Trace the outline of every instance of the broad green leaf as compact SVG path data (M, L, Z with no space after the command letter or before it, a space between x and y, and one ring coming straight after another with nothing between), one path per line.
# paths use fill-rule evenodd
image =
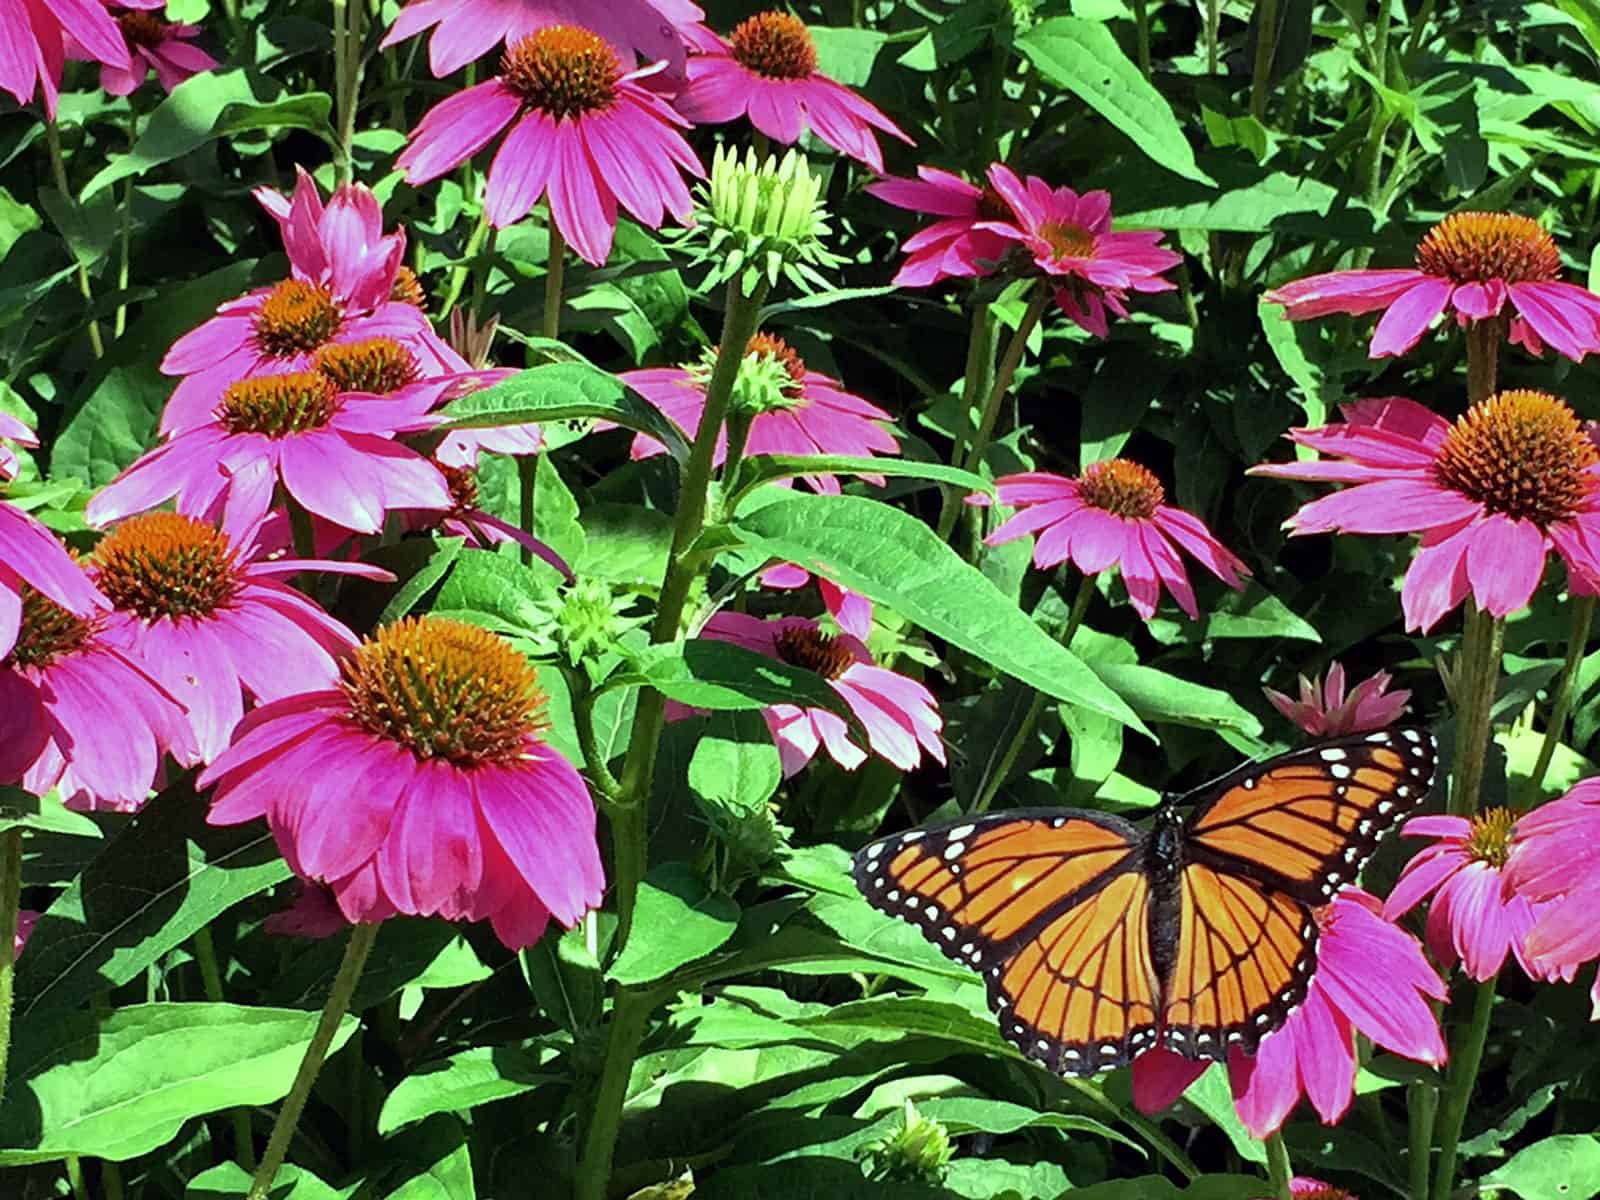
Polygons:
M367 561L391 569L403 581L386 604L378 618L377 624L387 624L400 619L412 611L427 593L450 572L465 544L465 538L447 537L436 539L426 559L419 568L408 574L402 570L395 570L398 558L410 563L420 548L414 543L401 543L394 547L381 547L378 553L369 557ZM428 544L422 543L422 548L426 553Z
M1526 809L1562 794L1578 781L1595 773L1594 764L1564 743L1557 743L1538 789L1531 787L1534 769L1543 746L1545 734L1519 724L1497 732L1494 739L1505 752L1507 785L1510 798L1517 807Z
M1522 1149L1508 1161L1479 1180L1479 1188L1486 1192L1508 1192L1524 1200L1586 1200L1600 1193L1600 1140L1590 1134L1554 1135Z
M816 45L818 70L830 78L851 87L864 85L871 74L875 59L887 40L887 34L870 28L813 26L808 29Z
M1191 621L1181 615L1170 617L1159 614L1147 624L1152 636L1164 644L1201 644L1214 639L1290 639L1316 643L1322 641L1318 631L1286 606L1281 600L1252 582L1243 592L1227 592L1217 606L1203 611L1200 621Z
M50 1161L74 1154L124 1161L168 1142L188 1118L237 1106L271 1104L286 1095L320 1017L316 1012L205 1003L157 1003L115 1010L100 1022L85 1012L23 1024L11 1061L6 1102L0 1108L0 1166ZM357 1029L357 1019L345 1017L331 1047L335 1051Z
M1105 25L1075 17L1062 16L1039 23L1016 39L1016 47L1046 79L1069 90L1113 124L1154 162L1185 178L1208 184L1215 182L1197 166L1192 149L1169 104L1126 55Z
M910 478L954 485L968 492L994 493L993 484L981 476L943 464L905 459L835 455L758 455L745 459L740 469L739 500L756 486L776 480L799 477L835 474Z
M581 557L586 547L585 535L579 520L579 505L555 466L552 455L539 455L535 475L534 506L534 534L570 564Z
M525 565L517 557L490 550L466 548L460 552L436 599L434 607L440 610L463 610L485 614L498 620L506 629L541 634L548 628L552 615L539 601L553 596L562 579L553 567L537 558Z
M1307 425L1314 426L1324 423L1332 406L1341 398L1341 389L1326 377L1323 368L1312 360L1306 349L1307 344L1315 344L1318 334L1309 322L1291 322L1282 307L1263 298L1258 301L1257 311L1266 340L1280 366L1296 386L1298 393L1296 401L1305 412Z
M686 777L690 788L703 800L738 812L751 812L765 804L777 790L782 778L780 758L770 730L759 714L735 711L716 715L710 719L705 736L695 745Z
M634 919L638 935L631 937L607 975L621 985L637 985L661 979L681 966L714 952L732 936L739 922L740 907L729 897L708 892L697 874L685 863L664 863L650 871L640 887Z
M736 528L747 542L775 558L803 566L898 612L931 633L1054 697L1087 707L1144 732L1140 718L1078 658L1048 636L979 571L964 562L918 518L878 502L857 496L799 496L766 506L739 519Z
M385 1200L476 1200L471 1154L466 1129L459 1119L440 1114L430 1119L417 1129L409 1131L397 1144L403 1165L396 1175L406 1181L384 1190Z
M103 836L98 825L86 815L67 809L55 793L40 798L18 788L0 786L0 833L17 827L79 837L98 838Z
M571 565L578 576L599 578L624 587L656 589L662 581L671 545L672 523L670 516L657 510L622 504L592 504L583 509L580 517L586 539L584 552Z
M1266 1153L1263 1143L1251 1135L1244 1127L1234 1106L1226 1067L1221 1064L1214 1064L1189 1086L1183 1098L1204 1113L1231 1142L1236 1152L1247 1162L1266 1163Z
M474 1047L443 1060L422 1065L391 1089L378 1116L377 1129L384 1137L404 1126L442 1112L465 1112L477 1106L526 1092L542 1084L563 1080L562 1074L545 1069L542 1056L515 1045Z
M1263 732L1259 719L1222 690L1207 687L1150 667L1090 660L1089 667L1143 718L1208 729L1236 731L1253 737Z
M849 717L849 711L841 696L820 675L731 643L708 638L696 638L680 643L649 647L628 667L607 679L607 687L649 685L678 703L711 710L756 710L783 703L828 709Z
M383 923L352 999L351 1011L359 1012L380 1002L409 985L425 986L430 975L460 973L463 965L459 946L461 935L456 926L436 920L417 918L391 918ZM323 1002L343 956L343 937L316 940L271 979L268 1001L284 1007L316 1008Z
M269 1200L351 1200L364 1185L359 1180L341 1189L332 1187L304 1168L285 1163L277 1173ZM245 1171L239 1164L229 1162L217 1165L190 1179L185 1188L184 1200L241 1200L248 1195L252 1182L252 1173Z

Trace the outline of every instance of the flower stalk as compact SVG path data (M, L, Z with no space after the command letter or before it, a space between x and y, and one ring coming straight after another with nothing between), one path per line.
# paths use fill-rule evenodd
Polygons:
M45 122L46 140L54 181L64 203L76 209L77 205L66 173L65 164L57 122L52 119ZM71 250L76 266L76 275L80 292L84 298L89 311L88 334L92 351L96 359L103 358L105 351L104 343L98 319L93 315L93 290L87 267L75 252Z
M1463 1038L1451 1055L1451 1066L1440 1115L1439 1156L1434 1177L1432 1200L1450 1200L1454 1187L1458 1146L1467 1111L1481 1063L1491 1019L1498 976L1494 976L1478 985L1471 1019Z
M1457 733L1454 772L1448 810L1457 816L1469 816L1477 810L1491 729L1491 720L1504 643L1504 620L1483 612L1469 596L1466 603L1463 638L1456 677Z
M988 392L994 367L993 357L996 329L989 302L974 301L961 396L950 461L952 466L960 467L964 462L969 438L971 434L972 412L978 398ZM947 541L965 507L962 493L957 489L946 489L936 532L942 541Z
M1250 98L1250 112L1258 121L1264 118L1272 67L1276 53L1279 29L1279 0L1259 0L1256 6L1257 24L1257 37L1253 65Z
M1563 671L1545 733L1530 779L1530 791L1535 802L1556 748L1561 742L1576 693L1577 677L1586 651L1596 603L1595 596L1576 597L1572 607L1572 622Z
M196 933L193 940L195 957L201 976L204 995L209 1002L222 1004L225 1000L222 975L209 926L202 926ZM256 1163L249 1113L245 1107L231 1109L229 1115L233 1129L239 1163L247 1173L255 1171Z
M1291 1182L1293 1173L1289 1154L1280 1130L1268 1136L1264 1142L1267 1159L1269 1189L1274 1200L1292 1200Z
M14 994L15 958L14 948L19 915L22 866L22 827L15 827L0 834L0 1097L5 1096L6 1076L11 1040L11 1024Z
M1469 322L1466 331L1468 387L1469 404L1476 404L1488 399L1496 390L1499 345L1502 333L1500 318Z
M1009 392L1017 369L1026 350L1027 342L1051 298L1050 290L1041 283L1036 281L1026 310L1005 351L997 371L976 432L968 449L964 467L970 471L977 471L981 465L998 421L999 412L1004 399Z
M1429 1169L1431 1165L1431 1144L1437 1115L1439 1096L1437 1088L1428 1082L1412 1082L1407 1089L1408 1143L1408 1200L1429 1200Z

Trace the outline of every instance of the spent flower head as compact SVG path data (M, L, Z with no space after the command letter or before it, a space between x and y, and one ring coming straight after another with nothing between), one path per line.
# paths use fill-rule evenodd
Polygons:
M714 154L709 183L705 186L697 216L708 240L698 258L716 262L712 277L716 282L742 276L742 286L748 294L763 275L774 286L781 274L803 292L831 286L818 269L835 267L842 261L823 246L829 231L828 216L822 201L822 179L812 173L805 157L791 148L781 158L749 149L742 158L737 150L722 146Z

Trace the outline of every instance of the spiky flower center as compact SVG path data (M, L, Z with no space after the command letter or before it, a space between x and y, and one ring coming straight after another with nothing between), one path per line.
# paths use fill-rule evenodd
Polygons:
M154 512L128 518L98 543L93 554L99 566L98 584L115 606L151 622L160 618L205 617L230 603L241 586L228 537L222 531L190 517L170 512Z
M1038 235L1049 245L1053 259L1059 261L1071 258L1093 258L1095 247L1095 235L1082 226L1071 222L1048 220L1039 225Z
M475 472L472 468L451 466L435 462L435 466L444 476L452 503L452 513L460 513L476 510L479 506L480 494Z
M327 288L297 279L287 279L278 284L264 300L253 321L254 343L267 357L288 358L313 351L326 343L337 333L342 321L342 314L331 293Z
M785 380L779 385L786 396L798 399L803 391L806 369L803 359L784 339L770 333L760 332L752 337L746 349L746 357L760 357L768 359L780 368Z
M116 19L125 41L131 46L153 48L159 46L166 37L166 25L151 12L142 10L128 10L117 14Z
M1560 254L1550 234L1529 217L1504 213L1463 212L1450 215L1432 228L1417 247L1416 264L1419 270L1461 283L1501 280L1508 284L1558 279L1560 272Z
M71 613L24 582L20 587L21 619L17 641L5 661L20 668L45 668L60 657L77 651L93 636L96 627L94 623Z
M1084 502L1118 517L1134 520L1146 520L1152 517L1165 499L1165 492L1157 477L1145 467L1121 458L1093 464L1084 470L1081 476L1079 490Z
M404 619L381 629L343 662L341 687L349 701L353 718L369 732L403 745L420 759L440 758L466 767L510 763L522 757L529 737L544 728L547 698L538 686L536 670L504 640L485 629L459 621L430 616Z
M426 309L426 292L419 278L411 268L404 266L399 266L389 296L390 302L403 303L419 309Z
M1516 389L1489 397L1462 414L1448 434L1433 467L1437 482L1483 504L1489 512L1530 520L1541 526L1572 516L1593 486L1585 470L1600 460L1600 456L1575 414L1563 401L1547 393Z
M352 342L326 345L317 351L312 364L314 369L330 380L339 392L359 392L386 395L417 381L420 376L419 363L411 351L392 338L379 337Z
M780 658L791 665L812 671L830 680L840 678L855 660L849 649L838 636L825 635L813 627L795 625L784 630L775 638L775 647Z
M1479 812L1470 818L1467 851L1472 858L1497 868L1504 866L1508 857L1515 828L1517 813L1505 807L1493 807Z
M1307 1188L1298 1188L1292 1191L1293 1200L1356 1200L1352 1193L1345 1189L1330 1185L1321 1185Z
M616 99L621 67L617 55L603 39L586 29L565 25L552 25L524 38L506 52L501 63L504 84L520 97L526 107L540 111L558 121L608 109Z
M816 72L818 62L815 44L804 23L793 15L768 10L746 19L735 28L730 38L733 57L742 66L764 77L783 80L802 80Z
M237 381L226 389L216 414L220 424L231 434L260 434L272 438L280 438L326 426L338 409L338 392L332 381L315 370L283 374L250 377Z

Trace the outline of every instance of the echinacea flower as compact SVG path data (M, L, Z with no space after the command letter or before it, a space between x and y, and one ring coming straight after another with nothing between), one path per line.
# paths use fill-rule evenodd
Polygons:
M1313 429L1291 429L1289 439L1329 456L1320 460L1254 466L1251 474L1354 485L1302 506L1285 524L1296 536L1334 531L1369 534L1420 533L1422 544L1405 577L1401 598L1407 628L1428 631L1470 593L1479 608L1500 618L1526 606L1540 583L1549 551L1554 547L1575 580L1592 589L1600 588L1600 455L1566 402L1540 391L1518 390L1498 393L1473 406L1453 424L1417 403L1400 397L1363 400L1344 406L1345 421Z
M401 514L403 526L411 531L438 530L448 535L462 537L470 544L485 548L514 544L552 566L570 582L574 577L571 567L547 544L516 526L482 509L476 471L472 468L451 466L435 460L436 467L445 478L452 504L445 512L427 511Z
M433 456L440 465L458 468L476 469L481 451L516 457L525 457L538 454L546 444L541 428L536 422L516 425L451 429L434 450ZM479 369L449 377L435 404L439 407L520 374L513 369Z
M943 722L933 696L921 683L874 664L865 646L850 634L824 635L814 620L794 617L767 621L740 613L720 612L707 621L700 636L728 642L821 675L840 696L865 729L869 749L902 770L915 769L924 754L943 764L946 755L939 734ZM796 775L822 748L846 770L854 770L868 757L850 738L848 724L835 711L780 703L761 710L779 749L784 776Z
M16 643L23 617L23 593L30 587L76 618L87 619L110 606L108 601L89 580L54 535L33 516L0 499L0 658L11 652Z
M760 576L760 582L763 587L785 590L801 589L815 578L826 610L842 631L865 643L871 631L873 610L871 600L860 594L843 588L822 576L814 576L804 568L788 563L780 563L766 569Z
M1536 968L1568 980L1581 965L1600 957L1600 923L1594 916L1600 909L1600 777L1581 780L1562 796L1520 816L1505 867L1506 884L1538 907L1538 918L1523 940L1523 949ZM1592 1019L1600 1020L1600 978L1598 974L1591 992Z
M1369 351L1372 358L1402 354L1412 348L1438 315L1452 308L1461 324L1497 318L1509 304L1515 315L1510 323L1510 338L1537 354L1545 342L1575 361L1600 348L1600 298L1581 286L1561 281L1561 255L1550 235L1531 218L1505 213L1459 212L1434 225L1418 246L1414 269L1351 270L1315 275L1269 291L1265 299L1283 305L1290 320L1310 319L1334 313L1360 314L1385 309L1374 331Z
M1345 1189L1309 1177L1295 1176L1290 1181L1290 1193L1292 1200L1360 1200L1357 1195ZM1263 1196L1260 1200L1272 1200Z
M1358 888L1346 887L1315 914L1320 931L1316 967L1305 999L1280 1028L1265 1037L1253 1057L1233 1048L1227 1063L1235 1107L1246 1129L1258 1139L1278 1130L1304 1093L1326 1125L1338 1122L1352 1102L1357 1066L1354 1032L1359 1031L1376 1044L1401 1056L1436 1066L1445 1062L1446 1049L1430 1000L1442 1001L1448 992L1413 936L1381 918L1379 900ZM1210 1064L1191 1060L1159 1047L1142 1053L1132 1064L1135 1105L1148 1114L1169 1106Z
M177 498L178 512L242 527L262 519L272 507L277 484L306 511L354 532L377 533L387 512L398 509L448 510L452 504L444 477L428 459L392 439L431 427L429 389L404 389L387 397L340 392L326 375L313 371L247 377L228 387L212 422L182 432L136 461L88 502L85 518L97 527Z
M1108 332L1107 310L1125 317L1127 293L1161 293L1177 286L1161 274L1180 263L1181 256L1161 246L1161 231L1111 231L1110 194L1102 190L1080 194L1068 187L1054 188L1038 177L1020 178L1004 164L995 163L988 169L988 182L1010 212L1007 217L980 221L976 227L1019 243L1033 256L1034 264L1051 287L1062 312L1087 331L1103 338Z
M695 124L723 123L746 115L757 130L779 144L792 145L809 129L823 143L881 173L884 165L874 129L913 145L913 141L880 110L843 85L820 73L815 44L805 24L791 14L767 10L743 20L725 42L689 58L686 85L673 102L680 113Z
M436 335L416 302L417 282L400 264L406 244L403 230L383 235L381 206L364 184L339 187L324 206L312 177L301 171L291 200L263 187L253 194L280 227L291 266L291 278L220 305L217 315L175 341L160 364L163 374L183 376L163 412L160 429L168 437L209 422L226 388L244 377L302 371L310 367L317 352L328 345L385 338L400 344L413 358L418 379L465 371L469 365Z
M1006 202L993 187L979 187L953 173L928 166L917 167L918 180L886 178L867 185L866 192L897 207L940 218L904 241L900 249L908 256L891 282L896 286L925 286L947 278L987 276L1015 244L1013 239L984 226L989 221L1013 222L1015 218Z
M67 807L85 811L137 811L144 805L168 751L181 760L193 761L194 743L181 707L159 684L103 635L99 617L77 617L32 588L23 587L21 627L14 646L0 660L0 783L20 782L22 788L41 796L56 788Z
M1229 587L1241 591L1250 569L1219 542L1196 516L1166 502L1165 490L1151 471L1126 459L1111 459L1088 466L1077 480L1041 471L1022 473L996 479L997 503L1020 510L985 539L988 546L1003 544L1029 534L1037 534L1032 562L1043 569L1070 559L1083 574L1096 574L1115 565L1120 571L1133 606L1146 621L1154 615L1163 585L1190 618L1198 618L1198 607L1178 550L1182 549ZM969 503L988 504L987 495L969 496Z
M1545 979L1557 973L1534 965L1525 951L1525 940L1541 908L1510 887L1503 870L1517 836L1518 814L1496 806L1467 817L1440 815L1413 817L1400 829L1404 836L1436 839L1408 861L1382 909L1385 920L1397 920L1430 895L1426 930L1428 945L1436 960L1447 967L1459 960L1470 978L1483 983L1499 972L1509 951L1532 978Z
M220 64L210 55L191 42L202 32L196 25L163 20L155 10L165 7L165 0L139 0L130 4L119 1L108 5L126 44L131 66L103 63L100 72L100 85L110 96L127 97L143 84L150 70L154 69L161 87L169 93L181 83L199 73L214 69ZM69 36L67 47L69 57L93 59Z
M595 806L577 769L543 740L546 701L532 666L499 637L474 625L428 616L385 626L343 661L340 685L265 704L245 718L231 747L200 776L198 787L216 786L209 822L235 825L264 816L294 874L329 886L344 917L354 923L377 922L397 913L474 921L487 919L506 946L518 950L538 940L551 917L570 928L601 900L604 882L596 840Z
M0 482L14 479L20 469L20 459L16 453L5 441L10 441L27 448L37 448L40 443L32 430L18 419L4 412L0 412Z
M753 338L742 361L730 411L749 420L745 454L869 456L878 453L897 454L899 441L881 424L891 420L890 414L846 390L834 379L810 369L783 339L762 332ZM693 439L698 431L705 407L705 389L714 355L703 363L673 368L654 368L625 372L619 377L643 395ZM632 442L631 457L639 460L666 452L664 445L642 433ZM838 494L839 484L833 475L804 476L814 491ZM714 461L720 466L727 453L727 430L719 432ZM881 483L881 477L863 476L867 481Z
M90 59L125 70L130 67L128 49L118 25L99 0L0 0L0 90L9 93L19 105L29 104L36 90L42 91L46 116L54 120L65 56L66 39L70 36Z
M639 72L625 74L613 49L592 31L574 26L555 24L519 40L504 54L500 76L462 91L432 108L410 135L410 143L395 162L414 186L439 177L479 151L509 125L509 130L491 164L486 181L485 210L493 227L504 228L522 219L547 194L554 226L582 258L598 267L609 257L620 205L645 227L659 228L668 212L681 223L689 221L694 207L683 175L703 177L704 169L679 130L688 124L665 101L639 85Z
M1329 667L1325 679L1313 680L1299 676L1299 700L1270 688L1263 689L1270 702L1289 720L1314 737L1328 737L1376 730L1395 723L1403 713L1412 693L1407 689L1388 691L1392 678L1387 671L1378 671L1346 692L1344 666L1336 661Z

